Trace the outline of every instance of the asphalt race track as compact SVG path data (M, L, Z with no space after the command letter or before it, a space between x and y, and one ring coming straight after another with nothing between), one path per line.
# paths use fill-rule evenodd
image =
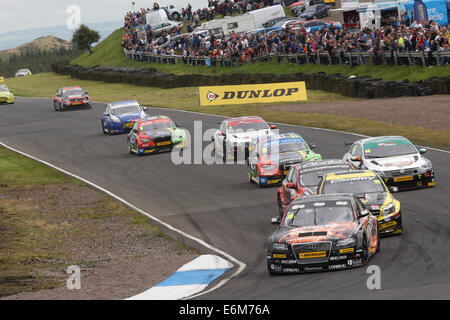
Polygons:
M381 267L381 290L369 290L366 285L367 278L366 267L349 270L297 275L270 276L266 267L266 240L275 228L270 222L270 218L277 215L276 188L259 189L253 184L248 184L246 165L174 165L170 153L138 157L127 153L126 135L106 136L101 133L100 118L105 105L96 103L91 110L54 112L52 100L16 98L15 105L0 105L0 141L12 147L49 162L105 188L162 220L226 252L247 265L242 273L215 291L199 297L199 299L416 299L450 299L450 219L449 204L450 184L450 153L430 150L425 154L433 163L438 183L434 188L396 193L395 197L401 201L404 229L403 235L381 239L381 250L368 264ZM359 139L353 135L300 127L279 126L280 132L298 131L308 142L315 142L323 158L341 158L346 150L344 142ZM216 128L220 117L149 108L148 115L165 114L192 132L194 120L203 120L203 129Z

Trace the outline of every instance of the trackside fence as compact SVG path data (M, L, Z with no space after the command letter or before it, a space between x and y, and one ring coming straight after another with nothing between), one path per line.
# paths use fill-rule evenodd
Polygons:
M156 55L148 53L125 51L125 55L130 59L138 61L165 64L179 64L223 66L233 66L256 62L260 62L275 61L279 63L289 62L297 64L304 64L308 63L328 65L332 65L347 64L351 66L371 64L372 65L402 65L406 66L417 65L426 67L443 65L450 62L450 50L446 51L434 52L382 52L378 53L366 52L354 52L350 53L338 52L322 52L295 54L269 54L246 59L218 57L199 57L176 55Z

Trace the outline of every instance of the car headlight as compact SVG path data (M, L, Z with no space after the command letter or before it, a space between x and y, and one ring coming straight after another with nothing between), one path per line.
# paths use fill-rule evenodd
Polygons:
M395 207L394 203L391 203L389 204L383 208L382 215L385 216L386 216L395 212Z
M276 165L263 165L262 168L265 171L272 171L278 168Z
M120 119L112 115L111 114L111 118L112 122L116 123L120 123L122 121Z
M337 241L336 246L354 246L356 243L355 239L351 238L346 238L348 239L339 240Z
M431 161L427 160L420 166L420 169L421 173L425 172L432 169L432 165Z
M284 243L274 243L272 244L272 248L273 250L282 251L287 251L288 249L288 245Z

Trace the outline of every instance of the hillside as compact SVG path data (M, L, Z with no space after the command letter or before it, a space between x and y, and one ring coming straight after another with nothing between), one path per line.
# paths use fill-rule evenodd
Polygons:
M72 45L70 41L64 40L51 35L50 36L46 36L38 38L32 41L19 46L13 49L5 50L0 51L0 58L6 59L14 54L19 55L22 53L25 54L28 52L31 53L57 51L61 49L70 50L72 49Z
M300 65L289 63L266 62L256 63L252 63L241 66L227 67L218 67L196 66L181 64L158 64L154 63L133 61L125 57L121 43L123 36L123 29L117 29L108 37L94 47L92 54L85 53L70 63L88 67L92 67L97 65L112 66L122 66L138 68L147 68L151 67L164 72L179 74L237 74L242 73L257 74L262 73L281 74L325 72L331 74L335 74L365 76L365 75L389 81L399 81L407 79L410 81L417 81L430 78L436 76L440 77L450 75L450 66L444 66L428 68L424 68L420 66L407 66L365 65L353 67L346 65L324 65L308 64Z

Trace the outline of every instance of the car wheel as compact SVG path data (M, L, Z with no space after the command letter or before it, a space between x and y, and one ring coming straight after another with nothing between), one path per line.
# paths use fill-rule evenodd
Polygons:
M363 265L366 265L368 262L368 246L366 237L364 236L363 242L363 246L362 250L363 248L362 257Z
M251 185L253 182L250 170L250 168L248 168L248 180Z
M260 182L259 172L260 171L256 170L255 178L257 186L259 187L257 188L262 188L262 186Z
M224 140L222 147L222 159L224 163L225 163L227 159L226 144Z
M283 206L282 201L279 195L278 198L278 209L280 218L284 217L283 216Z
M54 107L55 111L59 111L58 104L57 102L54 102Z
M131 148L130 143L131 142L127 141L128 152L129 154L133 154L133 152Z
M172 14L172 18L175 20L179 20L180 16L180 14L176 12Z
M104 126L104 122L102 121L101 120L102 130L103 134L107 134L107 133Z
M376 252L380 252L381 246L380 235L379 230L377 225L377 243Z

